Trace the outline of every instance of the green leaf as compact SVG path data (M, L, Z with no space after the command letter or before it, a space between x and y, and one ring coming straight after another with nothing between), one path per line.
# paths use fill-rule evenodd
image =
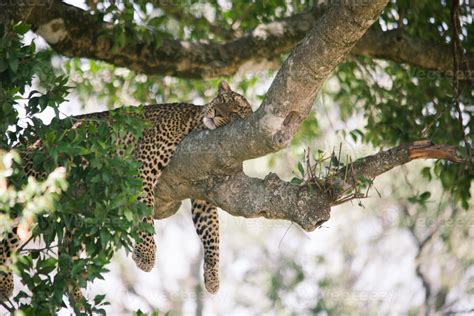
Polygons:
M13 26L13 30L20 35L22 35L29 31L30 30L30 26L29 25L22 22L20 22Z
M53 271L56 267L57 263L57 259L55 258L49 258L38 262L38 266L37 264L38 273L39 272L43 274L48 274Z
M429 167L424 167L421 171L422 176L428 180L431 181L432 178L431 173L431 168Z
M423 193L418 197L423 201L427 201L431 196L431 193L429 191L427 191Z
M94 299L94 303L97 305L101 303L104 300L106 295L96 295Z
M9 59L9 66L13 73L16 73L18 69L18 59L16 56Z
M103 248L106 248L106 245L109 241L111 237L107 229L104 228L100 230L100 236L101 240L100 241Z
M301 162L298 162L298 166L297 166L300 173L303 178L304 178L305 173L304 168Z
M125 218L130 222L133 220L133 214L131 210L127 208L126 210L125 208L124 214Z
M305 181L301 179L296 177L293 177L290 181L291 184L298 185L302 184Z
M0 72L4 72L8 67L8 65L5 60L0 58Z

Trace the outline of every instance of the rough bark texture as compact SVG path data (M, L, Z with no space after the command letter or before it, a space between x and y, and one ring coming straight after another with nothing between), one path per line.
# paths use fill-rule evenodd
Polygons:
M181 142L172 160L161 176L156 192L157 201L154 216L161 218L172 215L177 209L177 202L188 197L207 199L232 214L249 217L264 216L271 218L286 218L294 221L310 231L329 217L328 197L322 194L318 197L282 182L277 182L273 176L267 179L267 183L247 177L241 173L242 161L277 151L286 147L309 112L319 90L325 80L333 70L346 56L378 16L386 4L386 0L364 3L345 1L329 8L283 64L258 111L247 121L239 121L220 129L191 134ZM266 185L273 187L281 196L280 201L270 192ZM309 211L315 208L322 211L324 215ZM272 204L276 209L270 208L260 201ZM249 203L239 203L244 199ZM255 194L260 191L259 199Z
M203 43L163 39L160 45L133 40L134 36L129 36L126 47L114 47L113 26L103 22L98 16L94 16L79 8L54 0L1 0L12 17L32 24L35 30L60 54L72 57L84 57L106 61L118 66L123 66L139 72L150 74L170 75L188 78L212 78L232 75L238 72L253 71L279 65L275 62L282 54L289 53L314 25L327 9L327 5L317 5L312 10L277 21L261 25L237 38L221 43ZM356 55L380 58L406 63L424 70L439 71L451 76L454 71L450 47L442 44L435 44L413 37L402 31L381 32L377 26L370 29L354 48L352 53ZM462 79L473 75L467 68L461 70L458 76ZM470 64L474 64L474 56L467 56ZM357 7L364 7L366 3L358 3Z

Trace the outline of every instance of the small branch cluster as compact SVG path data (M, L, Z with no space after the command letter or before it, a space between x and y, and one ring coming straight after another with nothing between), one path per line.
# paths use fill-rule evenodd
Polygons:
M342 142L337 153L333 150L329 156L322 151L318 149L317 154L311 155L311 149L307 148L304 153L304 165L300 161L298 164L298 171L302 178L296 176L289 182L298 185L306 185L311 192L316 189L329 195L333 201L331 206L335 206L355 199L362 199L368 197L368 193L373 184L373 179L368 179L362 176L357 177L353 168L352 158L346 154L345 163L341 160L342 150ZM349 185L343 188L337 183L333 183L334 179L338 179L339 172L344 172L344 177L343 182L348 184L348 178L357 179Z

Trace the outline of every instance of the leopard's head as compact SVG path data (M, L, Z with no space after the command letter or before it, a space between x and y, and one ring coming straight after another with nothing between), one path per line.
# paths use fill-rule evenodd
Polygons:
M237 119L249 117L252 113L252 109L245 97L231 90L229 85L226 81L222 81L219 83L218 94L205 108L205 115L203 119L203 122L206 127L212 130L216 128L227 124Z

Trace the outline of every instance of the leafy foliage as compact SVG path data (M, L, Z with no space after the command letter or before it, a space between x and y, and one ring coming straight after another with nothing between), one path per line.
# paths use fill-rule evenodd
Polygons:
M130 110L111 113L111 122L89 120L79 124L75 118L60 120L58 107L65 99L68 90L66 77L54 75L45 54L36 53L34 42L28 45L22 44L22 36L28 28L23 24L16 24L2 34L2 53L1 65L8 65L2 72L2 106L6 113L1 118L2 147L17 146L11 154L1 154L9 167L2 177L9 189L1 194L2 230L15 219L29 224L32 239L43 241L44 247L37 249L23 249L16 258L15 270L29 291L21 291L14 299L20 310L27 314L54 314L65 305L65 293L69 296L75 287L85 287L87 282L101 277L115 252L119 248L131 249L134 240L139 238L135 232L139 229L152 230L149 225L141 222L141 218L151 213L137 198L141 191L141 181L138 177L138 164L131 159L132 148L123 148L114 144L114 140L130 133L139 138L144 126L137 115L131 115ZM21 167L23 163L15 152L26 154L23 144L36 139L41 141L41 148L30 155L34 168L50 174L44 182L37 183L34 179L26 177ZM104 296L96 296L93 302L71 302L78 313L80 305L86 312L103 314ZM48 107L54 108L56 116L47 127L35 116ZM32 90L33 78L40 78L43 92ZM19 109L25 110L28 120L26 124L20 124ZM18 158L16 164L8 162L10 155ZM119 158L116 153L121 149L125 151L124 158Z

